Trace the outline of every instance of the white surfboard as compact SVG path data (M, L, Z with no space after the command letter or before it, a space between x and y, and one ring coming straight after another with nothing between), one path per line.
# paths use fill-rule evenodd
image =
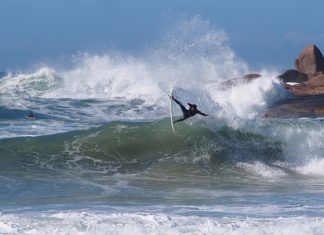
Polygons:
M171 89L170 92L169 96L170 100L170 113L171 127L174 133L175 134L176 134L173 122L173 102L172 98L173 94L173 89Z

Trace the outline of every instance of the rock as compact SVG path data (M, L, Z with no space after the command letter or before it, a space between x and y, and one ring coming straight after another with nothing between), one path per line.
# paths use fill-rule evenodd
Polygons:
M236 85L241 83L243 78L243 81L247 81L248 82L260 77L262 77L263 76L259 74L255 74L251 73L252 74L247 74L240 78L236 78L224 81L225 82L220 83L221 87L221 88L226 89L228 89Z
M249 81L254 80L254 79L262 77L263 76L259 74L255 74L251 73L252 74L247 74L243 76L243 79Z
M284 84L284 87L289 91L296 96L307 96L324 95L324 74L319 74L305 82L294 85L286 84Z
M324 74L322 73L323 74L318 74L309 80L310 81L305 82L306 85L312 87L324 87Z
M279 76L284 82L284 87L296 96L313 96L324 95L324 59L322 54L318 48L314 45L309 45L302 51L298 58L295 62L297 70L288 70L283 74ZM288 83L298 83L293 85Z
M309 80L308 76L304 73L300 72L296 70L291 70L293 69L289 70L288 70L282 74L278 76L284 83L292 82L293 83L300 83L305 82Z
M291 85L285 84L284 87L289 91L296 96L315 96L324 95L324 86L322 87L313 87L305 84Z
M309 95L310 90L309 87L304 84L292 85L288 84L284 84L284 87L290 92L294 95L297 96L305 96Z
M312 96L310 97L300 97L286 100L269 109L265 114L264 112L264 117L269 118L293 118L310 117L308 118L324 117L324 96Z
M319 72L324 72L324 59L322 54L318 48L314 45L310 45L305 48L304 49L299 56L295 61L296 70L300 72L304 73L308 75L308 77L312 77L314 75Z
M267 111L264 115L264 117L271 118L271 117L278 118L293 118L308 117L312 118L317 117L324 117L324 59L322 54L318 48L314 45L308 45L301 53L295 62L296 70L289 70L278 76L283 82L284 87L295 96L276 104Z

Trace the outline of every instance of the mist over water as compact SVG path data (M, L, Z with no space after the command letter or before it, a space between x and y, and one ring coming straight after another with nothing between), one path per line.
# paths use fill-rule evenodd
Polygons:
M0 190L0 233L20 233L39 234L44 233L69 234L77 233L126 234L130 231L139 234L167 231L171 234L191 233L230 234L270 234L274 233L321 234L323 221L322 210L323 183L323 122L318 119L264 119L264 113L272 106L291 97L276 78L278 72L270 70L256 71L263 77L247 82L240 78L251 70L230 47L229 37L224 30L216 29L198 16L187 20L180 20L165 28L156 43L140 55L111 52L96 54L81 54L76 56L70 68L60 69L49 65L30 72L13 72L0 79L0 183L4 186ZM170 127L168 94L171 89L182 103L195 103L202 112L209 114L208 118L197 116L176 125L177 135L173 134ZM31 110L35 112L36 120L25 119ZM175 105L175 116L181 116L181 110Z

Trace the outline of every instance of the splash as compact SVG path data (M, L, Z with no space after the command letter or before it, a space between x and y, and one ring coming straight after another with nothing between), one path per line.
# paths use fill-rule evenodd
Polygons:
M164 30L155 46L148 49L140 56L118 53L108 53L100 55L83 54L76 56L73 67L66 70L61 70L49 67L42 68L32 73L10 75L0 81L1 105L29 109L33 104L28 98L85 100L90 99L98 99L128 103L138 101L142 104L137 108L142 109L150 107L159 110L156 115L166 115L167 111L161 113L161 110L166 110L168 101L167 94L171 87L175 88L179 99L185 103L190 102L195 103L209 114L227 119L234 117L249 119L255 118L270 105L286 96L274 74L263 70L264 77L248 84L240 82L229 88L223 88L224 81L238 78L247 73L249 67L236 56L229 43L228 35L222 30L216 29L208 22L203 20L198 16L188 20L180 20ZM96 106L96 113L103 113ZM136 118L144 119L148 117L144 115Z

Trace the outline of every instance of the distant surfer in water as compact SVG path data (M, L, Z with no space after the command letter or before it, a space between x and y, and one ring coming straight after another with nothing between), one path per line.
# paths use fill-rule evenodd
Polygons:
M36 119L36 117L33 112L33 111L28 115L27 114L26 118L30 119L34 119L32 120Z
M176 102L180 107L183 113L183 117L173 122L174 123L178 122L183 121L197 114L199 114L203 116L208 116L207 114L203 113L197 109L197 105L196 104L192 104L188 103L189 107L189 109L186 109L182 104L182 103L172 96L170 98Z

